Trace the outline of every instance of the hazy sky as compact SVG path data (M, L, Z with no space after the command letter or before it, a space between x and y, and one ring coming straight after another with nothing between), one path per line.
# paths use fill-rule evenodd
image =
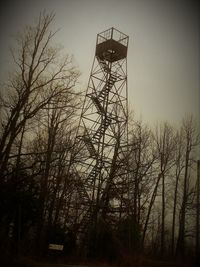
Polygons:
M142 117L146 122L155 123L161 120L166 120L177 123L182 119L185 114L193 114L200 121L200 79L199 33L200 29L198 1L170 0L93 0L36 0L32 1L26 0L8 1L0 4L0 31L1 35L0 54L0 78L4 77L5 71L9 69L9 46L15 45L11 36L23 29L25 24L32 24L44 8L48 12L54 11L56 15L54 29L60 28L56 38L56 42L62 44L66 53L73 54L82 74L80 81L83 89L85 89L88 81L95 50L96 34L111 27L115 27L129 36L128 61L128 85L130 106L134 109L138 117Z

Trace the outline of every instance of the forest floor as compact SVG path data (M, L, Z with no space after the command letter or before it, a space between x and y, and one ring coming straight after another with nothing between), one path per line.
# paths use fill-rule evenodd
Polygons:
M185 263L181 262L180 263L176 262L166 261L161 261L146 259L144 259L139 262L133 262L126 264L123 263L119 264L115 264L111 265L104 263L83 263L79 265L73 265L61 263L56 263L48 261L41 262L35 261L29 259L25 259L23 260L17 261L13 264L10 266L15 267L193 267L198 266L193 263L189 262Z

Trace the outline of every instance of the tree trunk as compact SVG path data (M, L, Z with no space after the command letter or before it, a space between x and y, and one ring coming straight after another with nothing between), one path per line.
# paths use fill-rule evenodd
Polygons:
M176 180L174 192L174 201L173 210L172 225L172 232L171 247L171 251L172 255L174 255L174 251L175 239L175 228L176 216L177 200L178 182L179 184L180 171L178 175L178 173L176 173Z
M162 217L161 232L161 256L163 256L165 248L165 176L163 172L162 177Z
M154 203L157 193L157 189L160 181L161 175L160 173L157 178L156 185L155 184L154 190L152 194L151 200L150 202L148 211L147 216L146 218L144 227L142 237L142 247L144 247L144 243L147 229L150 216L152 207Z
M197 196L196 211L196 244L195 248L196 252L196 260L198 264L199 262L199 258L200 260L199 253L200 253L199 248L199 223L200 207L200 195L199 197L200 193L200 160L198 160L197 163L197 193L196 191Z
M176 255L179 256L184 257L185 253L185 221L186 213L187 195L187 188L188 176L189 160L189 156L190 152L189 147L189 143L188 141L187 147L185 159L185 167L184 182L183 195L181 211L180 218L179 228L179 232L177 244Z

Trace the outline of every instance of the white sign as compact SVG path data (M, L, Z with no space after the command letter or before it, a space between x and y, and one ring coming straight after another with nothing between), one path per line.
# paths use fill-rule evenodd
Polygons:
M64 247L63 245L55 244L49 244L49 249L53 250L57 250L62 251Z

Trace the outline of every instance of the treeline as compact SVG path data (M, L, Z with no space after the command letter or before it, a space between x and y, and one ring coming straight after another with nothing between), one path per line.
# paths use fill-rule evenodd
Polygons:
M77 184L72 179L76 175L70 168L76 148L74 144L83 99L77 88L79 72L70 56L64 57L59 47L52 44L55 33L51 31L51 25L55 16L42 14L34 26L26 27L23 33L18 35L16 42L16 48L12 52L15 67L7 82L1 87L0 110L0 225L1 254L7 257L11 252L25 255L44 254L50 243L54 242L61 243L65 242L66 254L74 254L77 248L75 227L80 220L77 203L73 193ZM127 168L129 168L130 208L133 220L132 224L125 221L117 226L120 237L116 240L112 238L112 243L120 241L122 246L124 240L123 233L127 232L127 227L131 228L130 232L135 238L134 250L143 251L152 255L175 256L194 255L195 251L199 252L199 217L199 184L197 172L197 166L199 137L195 123L191 116L183 120L181 125L178 129L165 122L152 129L140 121L132 120L129 124L129 150L127 160ZM103 222L104 234L110 235Z
M197 167L197 150L199 142L199 137L192 116L184 119L179 129L175 129L168 123L162 123L153 130L151 130L140 122L135 122L133 126L131 136L132 150L130 156L130 161L131 181L133 188L133 208L135 217L137 222L141 227L141 238L142 246L149 250L154 254L157 253L162 256L166 255L179 256L183 256L188 253L194 252L195 244L199 245L195 237L198 235L199 227L197 220L199 210L198 199L199 190L197 187L198 182Z

